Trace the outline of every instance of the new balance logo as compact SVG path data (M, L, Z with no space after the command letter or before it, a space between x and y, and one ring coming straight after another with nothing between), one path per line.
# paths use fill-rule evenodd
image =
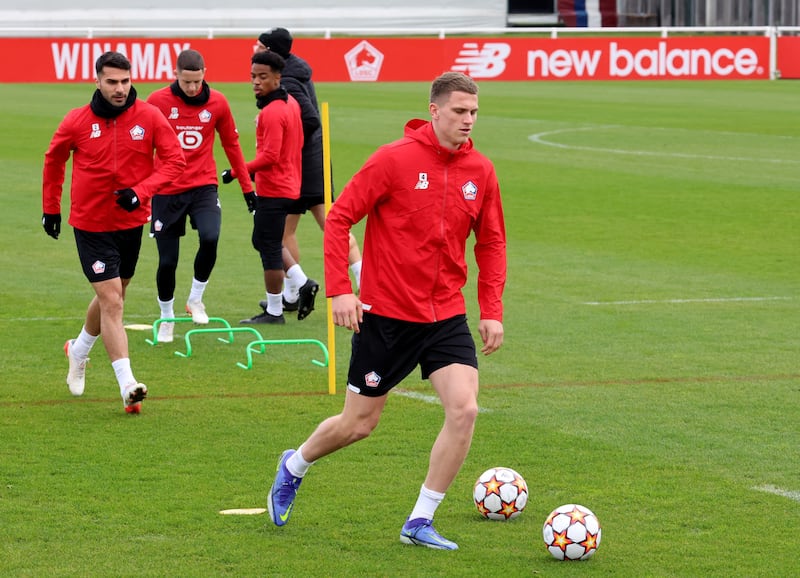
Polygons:
M423 172L418 174L418 181L414 188L418 190L427 190L429 186L428 174Z
M481 45L475 42L465 42L451 70L463 72L474 78L495 78L502 74L506 67L506 60L511 52L511 48L507 43L488 42Z

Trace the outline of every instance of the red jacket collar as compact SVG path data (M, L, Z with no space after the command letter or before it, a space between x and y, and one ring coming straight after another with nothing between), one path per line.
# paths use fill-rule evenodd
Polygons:
M433 147L438 152L445 152L453 154L465 154L473 149L473 141L470 139L457 150L453 151L442 146L439 141L433 129L431 122L420 119L411 119L406 124L404 128L404 136L414 139L422 143Z

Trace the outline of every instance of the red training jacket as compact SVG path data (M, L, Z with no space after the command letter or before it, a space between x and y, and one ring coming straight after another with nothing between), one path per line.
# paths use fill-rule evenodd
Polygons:
M76 228L91 232L104 232L134 228L147 222L150 214L150 198L163 187L180 178L185 166L184 155L172 128L158 109L143 101L137 99L134 104L116 118L106 119L95 115L88 104L70 111L58 127L45 154L43 174L43 212L52 214L61 213L61 199L67 161L72 153L72 179L70 191L71 202L69 224ZM117 206L114 191L131 187L138 195L141 206L131 213ZM154 170L154 152L158 155L160 162L159 170Z
M302 149L304 140L300 106L290 94L287 101L276 99L260 110L256 120L256 157L246 165L249 173L255 173L256 194L261 197L270 197L299 199L302 176Z
M253 192L253 186L245 166L245 160L239 142L239 134L228 102L224 95L211 88L208 102L201 105L189 105L167 86L154 92L148 97L147 102L157 107L167 119L177 136L186 157L186 168L181 178L173 182L157 193L163 195L176 194L199 187L211 184L218 184L216 166L214 158L214 145L215 131L219 133L221 143L234 174L236 174L243 193ZM156 167L160 164L157 160Z
M446 319L466 312L462 289L467 279L466 242L472 231L475 235L474 252L479 271L477 281L480 318L503 321L502 295L506 278L506 238L499 186L493 164L474 148L471 139L454 152L440 145L430 122L413 120L406 124L404 138L380 147L346 185L327 217L324 235L324 257L326 292L328 297L352 292L348 270L348 230L366 216L360 296L365 311L409 322L431 322Z

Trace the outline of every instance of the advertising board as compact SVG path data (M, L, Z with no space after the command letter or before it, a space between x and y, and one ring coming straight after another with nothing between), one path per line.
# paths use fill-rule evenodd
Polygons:
M769 62L770 44L766 36L737 36L621 37L593 37L525 38L517 37L465 38L296 38L293 51L309 62L317 82L427 81L446 70L460 70L479 80L517 81L586 80L671 80L766 79L770 77ZM0 82L85 82L94 79L94 61L106 50L125 52L133 64L133 78L137 81L167 81L172 79L177 55L182 49L193 48L203 53L207 67L207 80L214 82L248 81L255 39L229 38L210 39L194 38L1 38L0 50L5 55L22 54L24 58L8 58L0 71ZM779 38L794 57L780 57L782 77L800 77L797 38Z

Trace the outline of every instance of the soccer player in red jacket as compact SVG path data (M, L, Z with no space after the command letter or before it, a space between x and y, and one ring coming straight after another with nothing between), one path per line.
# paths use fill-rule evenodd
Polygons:
M159 191L152 199L151 235L155 237L159 255L159 261L156 278L161 319L174 319L174 294L179 254L180 237L185 236L187 215L191 225L198 232L199 244L194 260L192 285L185 307L196 324L207 324L209 320L203 301L203 295L217 258L217 249L221 226L221 207L218 196L218 185L214 155L214 139L217 132L227 158L239 177L239 184L244 195L253 195L253 186L245 166L245 160L240 147L238 131L228 102L223 94L209 87L204 79L205 67L203 56L198 51L189 49L181 52L176 61L175 80L170 86L157 90L148 97L147 101L159 109L175 131L186 158L186 168L182 176ZM173 342L174 322L162 321L159 326L158 342Z
M290 32L285 28L277 27L260 34L254 48L255 52L270 51L274 52L285 58L285 66L281 76L281 85L299 102L304 129L304 136L301 193L300 198L289 207L284 234L284 246L299 264L300 252L296 234L300 217L308 211L313 215L320 229L324 231L326 215L324 192L323 140L319 107L314 83L312 79L312 69L306 61L292 52L293 38ZM285 310L295 310L298 306L299 287L290 269L286 276L283 292ZM351 271L357 286L360 282L361 254L355 237L351 232L349 261Z
M474 232L480 317L478 328L484 356L493 353L503 344L502 295L506 278L506 235L499 187L493 164L474 148L470 135L478 112L478 86L463 73L447 72L432 82L429 107L431 121L413 120L406 124L404 137L378 149L348 183L327 217L324 235L326 294L332 298L333 323L354 331L345 403L341 413L323 421L298 449L283 451L268 499L269 514L278 527L288 522L300 483L313 462L368 436L377 426L389 392L419 365L423 379L429 379L444 408L444 424L432 448L427 474L415 505L400 532L401 542L454 551L458 544L441 536L433 527L433 515L468 454L477 414L478 375L476 347L467 323L465 303L461 290L467 280L466 241ZM360 295L354 295L348 273L348 231L366 216L366 222Z
M281 74L286 62L281 56L272 52L258 52L251 57L251 80L259 113L256 119L256 157L245 165L248 173L255 175L256 194L252 200L254 217L252 244L261 256L267 300L261 304L263 312L240 322L246 324L285 324L282 290L285 272L290 270L300 286L297 311L299 320L304 319L314 308L315 297L319 287L317 283L307 277L302 269L283 246L284 228L289 207L300 197L302 168L303 127L299 103L281 86ZM239 176L236 170L226 170L227 179Z
M142 400L147 396L147 387L135 379L131 367L123 318L125 291L134 273L140 250L143 227L150 214L150 199L158 191L181 176L185 166L184 155L171 127L156 108L138 99L131 81L131 63L122 53L106 52L96 60L96 89L90 104L70 111L56 130L45 156L43 175L43 226L46 233L57 240L60 233L62 188L67 160L72 156L71 204L69 222L72 226L83 271L95 291L95 296L89 304L84 325L78 337L67 341L64 348L69 361L67 383L73 396L84 392L86 365L89 353L100 334L113 366L126 413L140 413ZM158 156L159 168L154 169L154 156Z

